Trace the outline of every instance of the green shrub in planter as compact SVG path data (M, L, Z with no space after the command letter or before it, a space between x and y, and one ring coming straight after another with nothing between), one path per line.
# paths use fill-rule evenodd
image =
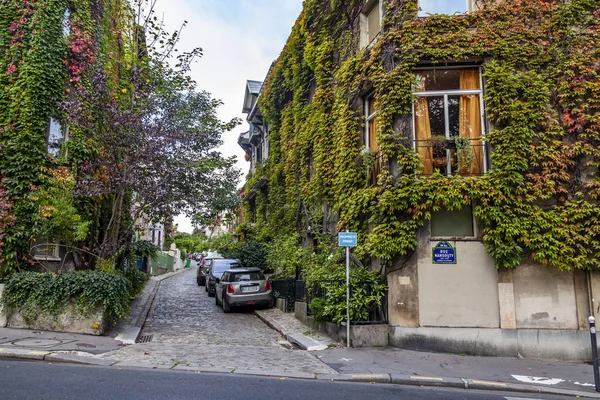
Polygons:
M105 317L112 320L125 318L129 307L131 285L125 275L94 271L79 271L60 275L50 273L22 272L13 274L6 279L4 292L1 300L8 309L19 310L26 320L33 320L41 315L48 315L57 316L63 310L70 306L74 305L77 312L86 317L99 306L101 306Z
M309 305L310 309L315 320L319 321L323 321L327 320L326 316L325 315L325 309L327 305L327 301L325 299L321 298L315 298L313 299L312 299Z

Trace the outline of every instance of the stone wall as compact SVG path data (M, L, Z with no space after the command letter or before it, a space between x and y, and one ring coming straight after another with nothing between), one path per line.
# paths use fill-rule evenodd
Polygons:
M86 318L83 317L71 307L71 308L62 312L56 316L40 316L33 320L26 320L20 312L16 311L8 311L8 322L7 326L10 328L23 329L29 329L49 331L75 333L95 335L103 335L107 325L103 315L101 306L95 310Z
M388 346L389 324L373 324L371 325L351 325L350 330L350 343L352 347ZM306 314L307 307L305 302L295 301L295 315L298 320L315 330L326 334L336 341L341 342L345 344L347 340L347 330L346 326L336 324L331 322L315 321L313 317Z

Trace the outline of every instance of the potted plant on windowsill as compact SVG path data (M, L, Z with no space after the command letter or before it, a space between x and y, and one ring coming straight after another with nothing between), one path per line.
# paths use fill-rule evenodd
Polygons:
M447 166L447 153L448 143L444 135L432 135L429 141L432 149L432 158L433 166L438 168Z
M458 165L458 171L461 173L471 173L472 165L475 155L469 139L470 138L458 136L454 138L454 142L456 146L456 153Z

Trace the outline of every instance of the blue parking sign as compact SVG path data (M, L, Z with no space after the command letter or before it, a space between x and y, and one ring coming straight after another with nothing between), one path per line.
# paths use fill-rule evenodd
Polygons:
M338 246L345 247L356 247L357 245L357 233L355 232L339 232L338 235Z

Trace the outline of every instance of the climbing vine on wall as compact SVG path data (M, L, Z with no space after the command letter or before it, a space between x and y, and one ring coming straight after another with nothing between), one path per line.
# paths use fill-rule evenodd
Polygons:
M270 129L270 150L265 173L268 179L268 229L275 233L295 227L305 235L307 226L320 226L324 231L323 203L333 208L339 218L337 229L359 230L358 255L366 259L377 257L393 261L410 254L417 246L417 232L441 207L454 210L470 204L483 227L482 240L499 268L513 268L526 257L560 270L591 269L599 265L600 231L599 182L600 150L600 6L596 0L530 0L478 1L479 10L463 15L433 15L426 18L417 18L417 0L386 0L382 33L371 47L359 48L359 18L363 0L307 0L288 40L267 81L258 102ZM413 69L420 61L439 66L479 59L483 68L485 112L490 124L486 140L490 149L491 167L485 176L416 176L420 161L413 149L411 128ZM377 139L385 161L375 184L366 183L365 172L370 166L361 155L363 118L361 96L373 90L377 112Z
M83 85L84 70L94 59L94 49L103 39L94 39L97 28L105 23L100 11L101 3L84 0L6 0L0 8L0 174L15 217L3 233L1 246L4 259L0 264L0 278L14 270L28 249L30 238L35 232L31 216L37 213L41 206L31 196L32 189L41 183L42 169L46 167L52 168L65 160L48 155L46 143L50 118L62 119L58 105L76 87ZM89 153L86 148L90 144L73 141L69 145L74 155ZM72 140L77 138L77 131L71 132ZM108 3L121 3L117 0Z

